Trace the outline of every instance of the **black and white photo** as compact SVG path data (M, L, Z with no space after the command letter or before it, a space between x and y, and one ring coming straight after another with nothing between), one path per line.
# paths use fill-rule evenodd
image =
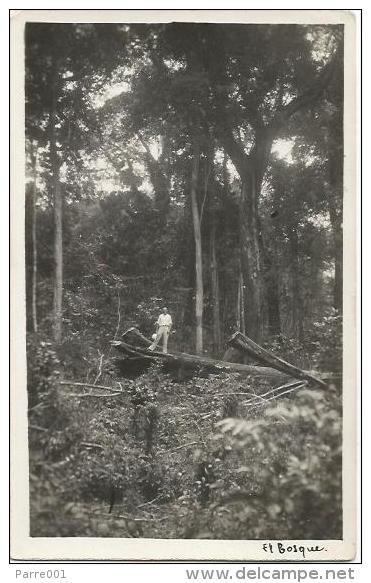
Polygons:
M42 541L47 558L239 559L309 561L352 558L355 554L354 449L356 383L354 348L354 167L353 104L354 24L349 14L336 11L252 11L234 17L201 10L193 21L179 11L156 11L155 18L129 11L68 12L26 11L20 18L16 54L24 58L16 73L24 93L17 107L17 144L12 156L22 161L16 168L16 242L20 252L15 266L25 295L17 305L18 330L17 357L25 363L16 382L17 420L27 438L14 472L23 472L24 481L12 480L25 513L22 545L13 544L31 558Z

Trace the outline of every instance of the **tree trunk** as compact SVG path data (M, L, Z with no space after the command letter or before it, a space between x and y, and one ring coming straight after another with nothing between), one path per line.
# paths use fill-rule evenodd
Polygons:
M255 144L251 153L247 155L241 145L237 144L229 129L220 132L219 137L223 147L230 157L241 179L240 218L240 254L244 286L244 296L246 331L251 338L259 341L261 334L261 320L263 285L261 263L261 254L259 240L259 229L258 206L262 183L272 145L273 135L264 128L257 128L255 138Z
M258 238L256 186L255 179L255 173L253 172L242 177L242 184L240 206L240 236L241 246L240 253L242 270L245 320L245 325L248 336L258 341L260 337L261 313L261 277L260 252Z
M241 276L240 272L238 276L237 295L236 316L236 327L238 331L241 331Z
M264 283L265 300L267 305L268 322L269 334L274 335L281 335L280 309L280 303L279 282L277 262L273 260L265 245L261 224L259 219L259 241L261 252Z
M205 181L205 198L208 187L210 191L209 196L210 222L210 246L209 250L210 264L211 286L213 333L213 345L214 353L219 355L221 348L221 332L220 309L219 269L217 251L217 245L216 236L218 224L218 216L217 212L218 206L218 200L217 185L215 180L214 161L214 139L210 134L209 139L209 146L207 154L207 177Z
M289 229L289 237L291 253L291 266L292 288L292 317L294 330L299 340L303 340L303 305L301 293L300 280L299 258L298 249L298 234L296 226L291 226Z
M254 358L263 365L267 365L295 378L308 380L322 387L326 386L324 382L310 373L299 368L278 357L257 344L247 337L238 332L237 332L228 340L227 344L232 347L241 351L242 353Z
M244 375L249 375L268 380L283 382L287 381L290 377L286 373L270 367L264 366L254 366L237 363L228 362L207 357L184 353L177 352L165 353L148 350L149 340L144 338L140 333L137 341L135 337L137 333L136 329L131 328L128 332L123 334L125 341L114 341L110 344L125 356L124 358L117 361L117 365L121 372L126 376L134 374L139 374L154 362L162 363L166 372L178 371L180 369L192 376L208 376L208 374L219 374L222 372L235 372Z
M196 353L201 354L203 350L203 280L202 257L202 249L201 226L197 195L199 163L200 150L198 138L194 138L193 145L193 157L191 179L191 204L195 246L195 261L196 283L196 299L195 304L196 326Z
M60 178L60 162L57 150L56 125L57 120L56 113L56 94L54 90L53 94L51 115L50 116L50 157L53 181L54 211L54 285L53 308L54 313L53 324L53 335L56 343L60 345L62 338L62 319L63 285L63 228L62 224L63 210L63 205Z
M38 154L37 145L35 146L34 142L31 142L31 153L32 175L32 329L35 334L38 330L37 313L37 262L38 258L37 253L37 217L36 212L37 190L37 156Z
M334 297L334 306L337 311L342 312L343 304L343 270L342 235L342 231L341 227L334 229L335 249L335 264L334 285L334 289L333 293Z
M279 285L279 281L276 263L272 263L271 259L268 253L265 255L263 251L264 268L263 266L264 275L266 298L268 318L268 327L270 335L281 335L281 330L280 306Z
M165 223L169 209L170 201L170 181L162 165L161 160L154 158L148 145L138 133L139 139L146 152L146 156L145 158L147 167L155 194L155 198L156 206L160 214L160 222ZM166 146L164 139L162 140L164 149ZM166 161L166 153L164 157Z
M215 212L212 210L212 221L210 233L210 259L211 281L212 304L213 314L213 336L214 350L216 354L219 354L221 347L221 338L220 315L220 306L219 285L218 266L216 250L216 225Z
M340 312L342 312L343 300L343 234L341 220L341 213L339 214L336 209L334 200L332 200L331 194L329 197L329 212L333 238L334 250L334 264L335 268L333 292L333 302L334 308Z
M241 260L238 263L239 268L238 277L238 282L237 305L237 329L245 335L245 312L244 287L243 276L241 266Z
M195 269L194 264L195 248L193 228L192 225L192 230L190 230L186 237L186 246L185 250L182 250L182 261L184 266L185 276L185 283L188 290L185 301L183 325L187 327L193 326L194 322L194 292L196 283L195 280Z
M241 213L241 257L243 269L244 283L247 291L245 304L247 328L248 334L256 339L260 336L262 285L256 219L258 212L258 203L262 181L267 165L273 141L282 129L287 127L291 116L303 109L311 107L322 95L332 78L341 57L339 49L326 66L321 70L320 74L313 78L306 91L300 93L287 104L279 108L267 126L257 106L253 116L255 123L255 144L249 154L246 153L245 144L235 137L234 130L236 126L235 117L235 109L230 107L230 80L228 74L228 54L226 48L226 40L218 28L210 25L204 40L213 58L208 60L208 71L217 113L215 128L218 139L231 159L242 181ZM252 122L247 116L246 121Z

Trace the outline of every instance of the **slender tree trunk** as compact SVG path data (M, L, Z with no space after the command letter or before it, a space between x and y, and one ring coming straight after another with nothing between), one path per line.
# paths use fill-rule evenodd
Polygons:
M330 195L329 200L329 211L332 230L334 249L334 262L335 268L333 292L333 302L334 308L342 312L343 300L343 234L341 222L341 215L338 214L334 203Z
M219 278L219 269L217 251L217 243L216 239L218 219L217 214L217 187L215 179L214 164L214 139L210 134L209 139L209 146L207 154L207 178L205 181L205 197L208 189L210 191L208 196L210 215L210 243L209 250L210 266L213 325L213 346L215 355L220 353L221 345L220 301Z
M210 233L210 260L211 282L213 317L213 334L214 350L217 355L221 348L221 337L220 314L219 278L218 273L218 266L216 248L216 225L215 212L212 210L212 221Z
M241 331L241 293L240 276L240 272L238 276L237 295L236 316L236 327L238 331Z
M244 334L246 330L245 327L245 302L244 295L245 297L244 288L244 284L242 271L241 266L241 262L239 259L238 266L238 282L237 305L237 329Z
M193 326L194 320L194 292L196 283L195 282L195 269L194 264L195 248L193 228L187 235L187 245L185 253L186 258L184 262L186 287L188 288L188 292L186 296L184 314L184 325L188 327Z
M34 142L31 142L31 153L32 175L32 328L34 333L38 332L37 310L37 263L38 259L37 252L37 217L36 212L37 190L37 157L38 153L37 146Z
M292 313L294 330L299 340L303 340L303 306L300 283L299 257L298 250L298 235L296 226L292 226L289 230L289 237L291 252L291 265L292 287Z
M341 226L335 234L335 266L334 285L334 289L333 293L334 297L334 306L337 311L342 312L343 304L343 269L342 246L342 231Z
M246 332L246 328L245 307L245 288L242 271L240 273L240 290L241 304L240 308L241 312L241 331L244 335Z
M56 115L56 94L54 90L52 102L52 107L50 119L50 157L53 181L54 209L54 287L53 308L54 312L53 331L54 339L57 344L60 344L62 339L62 318L63 296L63 228L62 224L63 212L63 205L60 178L60 163L57 150L56 125L57 120Z
M186 222L186 230L184 234L184 242L182 246L179 250L179 255L177 259L178 263L183 266L184 274L184 284L187 289L185 296L185 302L183 314L182 327L183 332L182 335L183 339L188 347L189 349L189 331L194 325L194 302L195 280L195 272L194 259L195 255L194 246L194 239L191 197L190 196L185 199L184 219Z
M344 189L343 178L343 115L343 103L338 103L338 109L335 118L329 126L328 157L328 176L330 187L330 191L327 197L330 219L332 230L334 250L334 264L335 268L333 292L333 304L335 309L342 313L343 305L343 231L342 227L343 217L343 193Z
M196 353L201 354L203 350L203 280L202 257L202 249L201 226L197 195L199 164L200 150L198 138L194 138L193 158L191 180L191 203L193 223L195 247L195 261L196 283L196 300L195 304L196 326Z

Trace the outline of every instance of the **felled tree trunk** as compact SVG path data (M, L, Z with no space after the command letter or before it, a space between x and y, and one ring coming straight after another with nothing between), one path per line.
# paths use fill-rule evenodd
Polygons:
M268 365L290 376L295 378L307 380L323 388L326 387L325 383L308 372L301 369L291 364L276 356L257 344L249 338L237 331L228 341L228 345L239 350L243 354L247 354L263 364Z
M172 374L179 378L179 374L186 377L199 376L206 376L223 372L238 373L243 376L249 376L275 382L287 381L289 377L286 373L269 367L259 366L253 366L219 360L197 355L175 352L164 353L156 351L148 351L150 341L134 328L131 328L122 335L123 341L113 341L112 345L124 356L118 363L118 367L123 374L129 376L141 374L152 364L157 363L162 365L164 371Z

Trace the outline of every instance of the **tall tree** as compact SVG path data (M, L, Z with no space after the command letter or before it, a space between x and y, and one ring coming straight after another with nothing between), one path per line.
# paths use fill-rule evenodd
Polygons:
M220 197L220 187L215 178L214 144L211 139L207 160L207 175L205 179L206 184L204 188L210 189L209 200L210 216L209 220L210 224L209 229L209 257L211 281L211 294L212 310L213 332L213 339L214 353L219 354L222 345L221 324L220 301L219 270L218 245L217 243L218 231L218 221L220 210L220 205L219 201Z
M241 179L241 256L244 284L247 288L246 301L246 313L248 324L248 335L259 339L262 307L262 260L259 239L259 222L258 207L263 178L267 168L273 141L288 124L289 119L300 111L312 107L323 94L333 75L338 59L338 52L333 58L334 48L329 41L328 62L320 68L313 60L310 43L304 28L296 26L286 26L275 29L266 26L245 28L239 27L221 28L212 24L205 30L206 54L214 96L215 110L214 122L216 131L221 143L231 159ZM280 47L280 51L271 51L274 43ZM237 134L242 132L246 136L243 141Z
M141 76L139 88L154 97L153 102L148 108L148 98L144 101L148 121L148 111L173 125L188 127L193 114L192 108L196 103L205 127L214 127L217 138L236 168L241 182L240 211L241 264L248 334L255 338L260 337L261 329L264 281L273 273L261 247L262 240L259 222L259 203L263 179L267 169L273 142L279 136L287 133L290 119L314 106L323 95L341 58L336 49L342 43L340 27L320 27L252 25L171 24L146 30L140 29L147 57L151 63L150 72L146 71L147 83ZM277 328L277 313L272 326ZM268 283L273 289L274 278Z
M140 270L163 275L153 283L156 297L175 298L179 289L190 297L191 312L181 309L186 324L202 330L205 347L212 336L215 352L222 336L235 327L236 303L239 326L256 339L265 332L277 334L286 326L287 309L282 288L286 288L292 301L295 278L305 308L309 287L306 254L312 252L308 239L321 229L310 222L329 210L330 200L310 206L311 217L300 203L297 210L296 234L288 229L294 206L292 198L303 186L295 175L295 185L283 189L277 200L287 212L286 220L279 223L279 243L275 239L269 205L273 202L266 192L272 145L277 137L284 138L300 133L309 157L322 123L329 124L323 111L329 99L329 83L337 41L331 44L332 28L324 29L322 45L313 39L316 27L294 27L171 24L167 25L110 25L99 45L96 26L74 25L67 31L68 48L58 48L53 54L57 60L64 55L57 67L58 79L53 84L51 49L60 31L42 47L44 35L33 33L28 56L28 120L32 107L35 122L28 136L43 135L44 196L60 202L65 219L55 224L55 244L60 226L65 230L59 238L69 256L68 263L59 252L59 265L65 268L59 279L64 284L66 307L69 301L69 277L76 277L76 262L71 260L67 217L84 208L77 200L106 196L111 182L114 193L110 196L111 213L96 223L97 235L91 235L95 258L112 269L112 277L140 277ZM107 39L120 32L123 41L110 63L104 64ZM335 141L326 128L318 151L323 159ZM330 175L323 161L317 164L318 192L325 173L330 186ZM286 263L276 258L298 256L296 276ZM332 197L334 226L340 215L338 193ZM325 265L314 261L313 276L320 278ZM280 170L283 186L290 173L289 163ZM295 321L304 314L299 305L294 311L290 303ZM108 230L116 211L118 223L111 234ZM309 126L319 111L319 120L311 134ZM327 191L341 192L339 182ZM133 255L140 258L135 265L128 257ZM194 153L198 150L197 180ZM181 259L184 252L189 251L189 261ZM211 176L205 189L205 172ZM86 56L97 45L97 54ZM117 66L111 80L108 71ZM149 240L143 231L151 229ZM75 56L77 49L86 57Z
M38 271L37 264L38 260L37 247L37 215L36 211L37 195L37 175L38 153L38 146L36 141L32 140L30 143L30 152L31 172L32 176L31 180L32 212L31 218L32 224L32 296L32 327L35 334L38 330L37 307L37 279Z
M196 284L195 312L196 322L196 353L201 354L203 350L203 311L204 293L203 276L202 253L202 246L201 223L200 212L198 204L198 188L199 170L200 148L198 135L195 135L193 142L193 155L191 179L191 204L193 224L195 248L195 262Z
M44 134L43 138L48 144L54 214L54 315L53 322L54 340L59 344L62 338L63 294L63 199L60 174L62 166L70 161L70 157L76 160L76 151L81 146L81 138L86 130L86 117L89 113L89 91L103 83L98 74L105 66L109 67L109 57L115 55L115 43L119 36L117 30L111 31L111 35L107 37L108 27L95 25L71 24L28 23L26 29L26 102L27 134L30 138L36 131Z

